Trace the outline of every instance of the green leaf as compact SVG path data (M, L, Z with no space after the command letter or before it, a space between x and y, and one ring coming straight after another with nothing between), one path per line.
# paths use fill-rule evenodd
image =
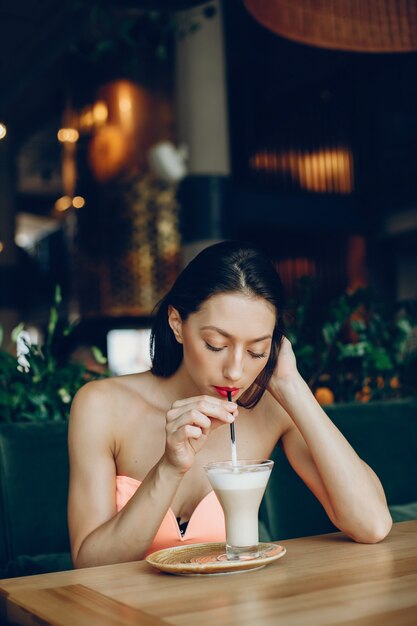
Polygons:
M18 399L13 394L0 390L0 405L9 407L14 408L16 407Z
M91 351L93 355L94 358L98 364L105 365L107 364L107 360L102 351L96 346L91 346Z
M28 421L34 422L41 421L45 421L45 414L38 413L34 411L22 411L20 415L21 420L23 421L27 420Z
M293 331L289 329L286 329L285 334L288 339L292 345L293 348L297 345L298 341L297 334Z
M50 314L48 326L48 336L51 340L53 336L55 331L58 320L58 312L56 307L51 307L50 312Z
M361 333L365 331L366 331L366 325L364 321L363 320L355 319L356 320L351 320L350 324L352 329L357 333Z
M55 287L54 298L54 302L57 308L59 307L59 306L62 302L62 293L61 288L59 284L58 283Z
M310 345L305 345L303 346L297 350L297 357L302 357L313 356L316 351L314 346Z
M93 372L86 373L86 366L70 361L58 365L57 355L54 354L55 346L59 347L60 342L52 341L52 335L59 332L61 336L65 334L64 327L72 329L68 322L61 327L58 323L58 306L61 301L61 293L58 286L55 295L55 306L51 307L47 339L45 345L34 345L28 346L28 351L25 356L29 364L29 369L18 367L17 358L4 350L0 350L0 422L29 421L68 420L70 401L78 390L85 382L108 375L108 373L100 375ZM24 326L23 322L14 329L13 338L15 343ZM106 363L105 358L98 350L95 356L100 363Z
M44 408L46 405L48 401L48 396L46 393L42 393L30 392L28 395L28 400L34 405L40 408Z
M401 331L407 339L408 339L412 332L412 326L409 320L405 318L401 318L397 320L396 325L397 329Z
M338 324L331 324L330 322L326 322L323 326L322 330L322 334L325 341L327 345L328 345L332 344L340 329L340 325Z
M2 372L2 376L7 376L5 377L11 376L15 374L17 370L17 358L8 353L3 350L0 350L0 368Z
M339 359L363 357L369 352L369 344L366 342L358 342L354 344L344 344L338 343L339 354L338 357Z
M374 366L377 370L383 371L388 370L393 370L393 364L389 354L384 348L378 348L373 350L371 354L371 358Z

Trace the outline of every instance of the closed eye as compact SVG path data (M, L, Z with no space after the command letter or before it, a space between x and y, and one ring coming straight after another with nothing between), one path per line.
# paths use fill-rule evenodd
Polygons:
M206 342L204 342L207 349L215 352L219 352L223 350L224 350L225 347L216 347ZM255 352L248 351L248 352L252 358L264 358L266 357L268 353L267 352L259 353L253 353Z
M259 353L254 353L249 351L249 354L254 358L265 358L267 356L267 352Z
M206 342L205 341L205 345L207 349L215 352L219 352L223 350L225 348L221 347L215 347L211 345Z

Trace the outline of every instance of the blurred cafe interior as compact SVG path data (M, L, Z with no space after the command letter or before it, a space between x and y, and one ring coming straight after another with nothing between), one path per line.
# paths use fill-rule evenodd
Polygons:
M148 340L153 306L172 283L181 267L206 245L229 237L254 241L268 252L281 274L297 333L297 314L303 306L322 329L337 302L359 291L367 304L382 300L393 311L403 307L403 357L416 351L417 225L417 11L414 1L354 4L343 16L337 14L337 3L318 3L244 0L202 2L197 0L77 0L4 1L0 10L0 313L2 349L12 352L17 348L10 332L23 323L31 343L44 342L57 285L60 290L58 319L73 326L70 336L58 344L67 358L90 359L89 346L100 348L112 373L123 373L149 367ZM379 344L373 362L397 394L396 371L385 361L390 346ZM349 313L358 323L346 341L351 345L372 340L359 337L369 319L359 300ZM395 321L380 318L385 340L394 342ZM358 398L367 399L367 384L364 378ZM294 343L301 352L306 330Z
M416 624L417 432L417 6L416 0L152 0L2 0L0 12L0 580L0 616L22 624L164 624L144 618L153 601L155 615L179 624L300 624ZM193 256L212 243L227 239L244 239L263 247L279 271L286 294L285 325L301 374L332 421L381 480L395 527L380 545L351 545L336 529L320 503L292 468L279 444L270 453L275 465L259 512L260 541L288 541L288 556L282 565L241 577L219 578L203 589L202 578L181 584L152 573L145 562L117 564L72 572L67 516L68 470L67 422L74 393L90 379L148 370L150 329L154 307ZM45 583L36 576L31 591L29 574L45 574Z

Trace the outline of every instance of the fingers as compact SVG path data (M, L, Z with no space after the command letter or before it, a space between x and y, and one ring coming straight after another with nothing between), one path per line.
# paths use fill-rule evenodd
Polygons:
M282 335L280 343L280 348L283 349L287 349L292 350L292 345L288 338L284 335Z
M174 432L180 428L188 424L200 427L202 430L206 430L210 429L211 423L211 419L201 412L196 409L192 409L187 411L178 417L170 420L167 419L167 428L170 432Z
M234 414L237 409L236 403L219 400L205 395L200 397L187 399L186 401L179 401L174 403L167 414L167 423L176 420L182 416L189 415L190 418L200 420L202 415L219 420L226 423L231 423L234 419ZM199 421L195 423L201 425Z
M173 434L173 439L177 442L182 442L188 439L198 439L204 434L203 429L196 426L189 424L187 424L182 427L176 430Z
M166 442L165 455L170 464L187 472L194 460L194 456L204 445L207 437L211 431L222 425L232 423L238 414L237 404L209 396L199 396L176 401L166 415Z
M175 467L180 466L182 470L187 469L192 465L194 456L204 443L205 438L207 437L210 431L211 421L207 416L195 410L187 411L177 419L166 423L166 449L165 453Z
M227 406L229 405L235 408L237 407L236 403L227 401L211 396L203 395L205 396L199 396L188 398L178 400L173 403L172 408L179 407L188 404L194 404L203 401L207 402L211 405L217 405L221 406L225 405Z
M173 465L184 464L184 454L186 458L185 464L188 468L192 462L189 451L193 450L193 456L204 444L205 439L212 429L218 428L222 424L233 422L238 412L236 403L230 402L207 396L200 396L176 401L166 415L166 454L174 461Z

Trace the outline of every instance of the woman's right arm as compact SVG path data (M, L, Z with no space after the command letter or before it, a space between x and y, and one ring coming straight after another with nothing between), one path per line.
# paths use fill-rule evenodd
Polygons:
M165 453L148 474L137 491L121 511L116 512L116 467L115 460L119 445L115 438L113 424L115 409L105 380L88 384L77 393L72 406L69 428L70 477L68 513L73 562L75 567L86 567L141 559L153 540L172 501L184 475L191 465L195 451L201 447L201 440L205 440L211 427L211 421L207 415L222 423L231 421L223 401L210 402L204 412L196 407L204 408L202 399L190 399L175 403L167 415L167 440Z

